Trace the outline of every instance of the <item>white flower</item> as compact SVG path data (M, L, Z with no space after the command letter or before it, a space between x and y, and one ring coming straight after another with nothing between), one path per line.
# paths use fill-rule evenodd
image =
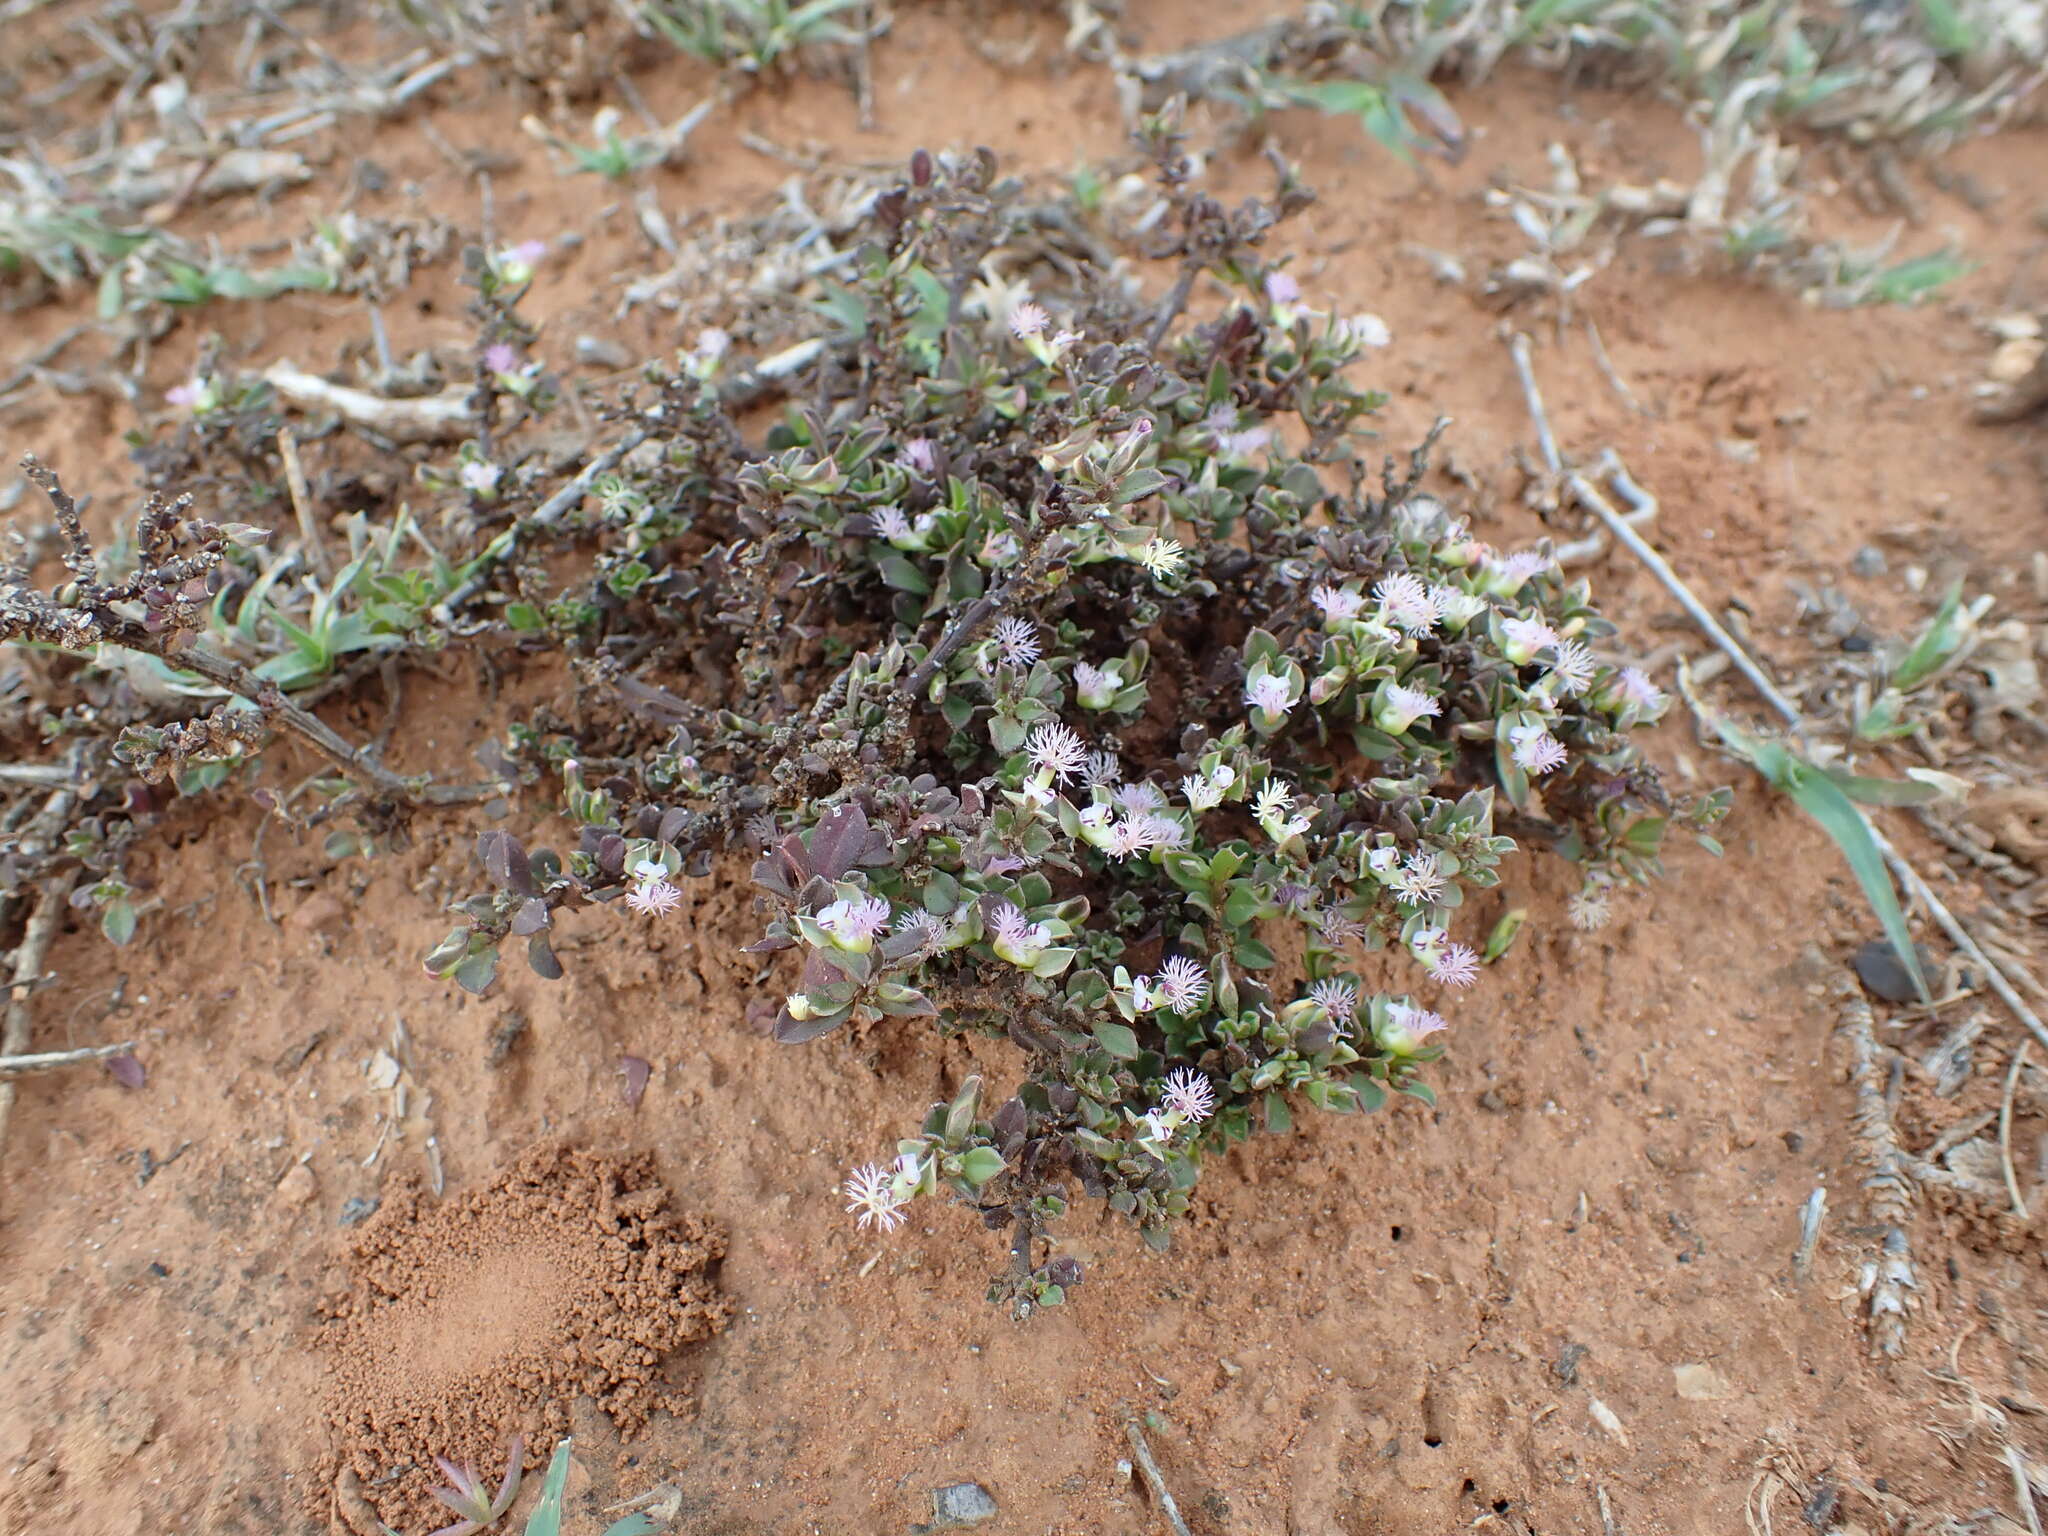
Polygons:
M1152 983L1158 1004L1175 1014L1186 1015L1199 1009L1209 997L1210 983L1208 973L1201 963L1187 956L1173 956L1166 961Z
M1393 874L1399 863L1401 855L1397 847L1390 845L1385 845L1372 849L1367 856L1367 867L1377 876L1385 878Z
M1551 676L1556 679L1558 687L1568 694L1576 695L1583 692L1591 683L1598 663L1589 648L1576 641L1563 639L1555 647L1556 660L1551 665Z
M633 866L632 873L635 879L644 882L667 879L667 871L664 864L654 859L642 859Z
M1271 436L1270 430L1263 426L1255 426L1226 435L1219 446L1226 457L1247 459L1268 444Z
M1438 585L1431 588L1431 595L1441 613L1443 626L1453 632L1462 631L1467 624L1487 610L1488 604L1484 598L1462 589L1446 585Z
M1197 1123L1208 1118L1215 1110L1215 1096L1212 1086L1206 1076L1192 1068L1182 1067L1167 1074L1161 1094L1161 1107L1169 1113L1179 1115L1184 1121Z
M1089 754L1083 767L1082 782L1090 786L1116 784L1122 777L1123 769L1118 757L1113 751L1097 750Z
M1443 895L1445 880L1437 856L1426 849L1405 859L1394 883L1399 901L1414 905L1424 905L1438 900Z
M1135 558L1155 579L1171 576L1180 570L1184 562L1184 548L1178 540L1167 537L1154 537L1136 553Z
M637 883L625 896L626 905L632 910L644 916L655 917L665 915L681 903L681 891L664 878Z
M1044 331L1048 323L1048 313L1038 304L1028 301L1017 303L1010 311L1008 322L1012 334L1021 340L1038 336Z
M888 505L876 509L870 515L878 536L893 543L900 539L910 539L913 535L912 526L908 517L900 506Z
M1254 803L1254 817L1276 844L1284 844L1290 839L1306 832L1312 822L1307 815L1287 815L1293 804L1292 791L1277 781L1269 781L1260 791Z
M1062 723L1055 721L1044 721L1034 727L1027 740L1027 751L1033 764L1039 772L1063 784L1083 774L1088 761L1088 750L1078 735Z
M462 464L458 472L458 480L463 487L477 493L488 494L494 491L499 483L502 473L500 466L487 460L472 460Z
M1347 339L1362 347L1372 348L1385 347L1391 343L1391 332L1385 321L1375 314L1363 313L1338 322L1338 328Z
M1245 699L1253 708L1267 714L1284 716L1293 704L1293 689L1287 677L1281 674L1267 673L1248 680L1245 691Z
M1040 645L1037 635L1037 626L1030 620L1015 616L1002 618L994 627L993 636L994 642L1004 661L1014 666L1029 667L1040 658Z
M849 1200L846 1210L858 1216L857 1226L864 1230L873 1225L885 1232L893 1232L907 1220L903 1208L908 1201L896 1193L889 1172L881 1166L869 1164L855 1169L843 1185L843 1192Z
M1373 589L1382 606L1382 614L1386 622L1409 634L1427 633L1441 620L1442 613L1432 592L1419 578L1408 572L1399 572L1382 579Z
M1611 919L1610 895L1606 887L1596 884L1588 884L1568 900L1568 916L1573 926L1581 931L1592 932L1605 927Z
M1138 1117L1143 1128L1139 1138L1141 1142L1163 1145L1171 1141L1181 1124L1163 1110L1151 1110Z
M1197 774L1190 774L1183 777L1180 783L1181 792L1188 802L1191 809L1198 814L1213 808L1224 799L1224 787L1211 777Z
M1348 622L1356 618L1363 608L1366 600L1364 596L1347 588L1322 584L1313 588L1310 594L1311 600L1321 611L1328 626Z
M1120 687L1120 681L1116 674L1083 661L1077 661L1072 673L1077 703L1083 708L1098 711L1107 709L1113 704Z
M1563 765L1568 759L1567 749L1541 725L1514 726L1508 731L1514 763L1526 772L1539 776L1550 772Z
M1120 860L1153 847L1155 835L1148 817L1126 817L1108 827L1102 847L1112 857Z
M1536 551L1519 551L1502 557L1490 558L1485 562L1489 585L1504 596L1513 596L1534 577L1551 569L1554 563L1553 556Z
M1403 735L1418 719L1439 717L1441 713L1441 702L1425 690L1396 683L1389 685L1375 711L1374 719L1379 728L1391 735Z

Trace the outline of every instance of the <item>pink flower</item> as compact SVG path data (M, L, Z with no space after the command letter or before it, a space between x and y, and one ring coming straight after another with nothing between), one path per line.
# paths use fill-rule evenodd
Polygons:
M1452 943L1445 946L1426 961L1432 978L1441 984L1457 989L1469 987L1476 982L1479 972L1479 963L1477 953L1463 944Z
M872 896L857 900L837 899L816 914L817 923L843 947L863 952L889 924L892 914L891 905L884 897Z
M1298 282L1292 275L1284 271L1274 270L1265 275L1263 286L1267 300L1278 305L1291 304L1300 301L1301 292Z
M936 471L936 455L934 445L930 439L923 437L914 437L903 444L901 452L905 462L918 473L929 476Z
M529 240L512 247L512 256L530 267L546 257L548 246L543 240Z
M1332 978L1314 983L1309 992L1310 1000L1321 1006L1340 1025L1349 1024L1355 1018L1358 994L1356 987L1339 979Z
M1501 628L1506 643L1505 653L1510 661L1519 666L1527 663L1541 650L1558 642L1559 636L1549 624L1538 619L1511 618L1502 621Z
M1643 669L1636 667L1626 667L1621 671L1619 684L1622 697L1627 703L1647 712L1660 708L1666 702L1666 695L1652 681Z
M1048 323L1048 313L1036 303L1025 301L1014 306L1010 313L1008 323L1013 335L1020 339L1028 339L1041 335Z
M509 343L499 342L487 347L484 354L485 364L493 373L507 375L518 373L520 365L519 354Z
M1192 1068L1182 1067L1167 1074L1161 1094L1162 1109L1179 1114L1185 1121L1200 1122L1214 1113L1215 1098L1212 1086L1205 1076Z
M1326 620L1333 622L1347 622L1355 618L1364 607L1365 599L1363 595L1349 590L1324 584L1313 587L1310 594L1311 600L1322 612Z
M1167 960L1153 982L1154 994L1157 1001L1173 1013L1184 1015L1194 1012L1207 1000L1210 989L1208 973L1200 962L1186 956L1175 956Z

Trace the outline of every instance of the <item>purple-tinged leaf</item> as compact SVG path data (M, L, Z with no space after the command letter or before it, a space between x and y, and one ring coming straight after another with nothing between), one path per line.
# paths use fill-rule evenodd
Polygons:
M547 902L539 897L523 902L510 921L509 932L515 936L527 936L541 932L550 926L550 914Z
M866 852L869 841L869 825L865 814L858 805L844 805L836 808L821 820L808 839L810 870L828 880L837 880L844 876Z
M107 1071L123 1086L132 1090L140 1090L145 1086L147 1078L146 1070L143 1063L132 1053L124 1053L106 1059Z
M772 1032L774 1039L780 1043L791 1044L805 1043L832 1031L845 1022L849 1016L849 1010L841 1010L800 1021L793 1018L785 1007L778 1010Z
M616 877L623 872L627 848L625 838L610 833L600 840L596 856L598 866L607 876Z
M621 1091L627 1109L636 1109L641 1101L651 1076L651 1064L638 1056L627 1055L620 1058L618 1069L623 1079Z

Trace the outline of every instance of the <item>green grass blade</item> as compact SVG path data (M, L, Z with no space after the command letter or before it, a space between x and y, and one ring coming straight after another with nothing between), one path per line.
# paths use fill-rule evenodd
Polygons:
M525 1536L560 1536L564 1495L569 1468L572 1441L566 1437L556 1447L551 1458L540 1498L525 1526Z
M1932 998L1883 856L1863 815L1839 784L1803 762L1795 762L1781 787L1833 839L1846 858L1896 954L1909 973L1922 1000L1931 1004Z

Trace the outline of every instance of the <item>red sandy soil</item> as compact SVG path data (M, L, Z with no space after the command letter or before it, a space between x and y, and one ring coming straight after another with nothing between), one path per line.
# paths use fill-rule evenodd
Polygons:
M38 1049L138 1037L150 1077L139 1093L91 1070L24 1080L0 1174L0 1530L22 1536L322 1531L330 1516L320 1470L357 1453L329 1430L320 1302L349 1282L345 1201L389 1199L438 1159L451 1200L482 1188L545 1137L650 1159L676 1204L730 1234L716 1283L735 1308L728 1328L672 1357L663 1389L690 1406L625 1439L582 1401L566 1531L596 1536L602 1505L672 1483L689 1533L900 1532L930 1515L928 1489L974 1478L1000 1501L997 1532L1147 1533L1164 1525L1119 1463L1136 1413L1195 1532L1436 1536L1444 1531L1730 1533L1754 1491L1784 1531L1825 1481L1849 1530L2018 1529L2003 1439L2048 1460L2031 1382L2042 1361L2040 1239L1924 1210L1913 1234L1922 1285L1903 1360L1874 1364L1857 1317L1857 1271L1871 1255L1831 984L1873 925L1841 860L1811 822L1694 739L1681 714L1656 747L1677 785L1738 784L1724 858L1675 850L1669 876L1588 936L1562 922L1569 869L1518 858L1507 884L1533 921L1458 1011L1435 1112L1413 1101L1255 1141L1216 1160L1170 1255L1152 1256L1113 1218L1071 1217L1063 1241L1089 1272L1067 1306L1017 1327L982 1300L999 1247L965 1215L933 1207L893 1238L855 1232L835 1186L975 1068L1007 1081L1008 1046L935 1042L911 1027L780 1048L753 1017L774 983L739 947L758 931L741 864L725 863L658 929L588 912L562 938L567 980L544 984L517 967L482 1001L423 977L416 965L472 882L467 814L419 822L408 849L337 864L273 826L261 848L275 924L239 877L261 814L241 798L179 807L136 862L161 904L120 951L84 921L59 936L35 1001ZM1984 344L1968 320L2045 294L2026 274L2048 137L2025 129L1963 146L1946 162L2002 195L1986 214L1933 190L1913 251L1954 239L1980 267L1925 308L1821 311L1752 281L1680 271L1657 244L1633 240L1578 296L1641 411L1603 378L1582 330L1525 314L1559 440L1584 459L1611 445L1663 500L1654 539L1712 607L1739 597L1761 650L1794 675L1812 658L1786 579L1841 584L1879 625L1903 629L1928 611L1898 575L1913 564L2039 618L2025 557L2042 547L2044 425L1969 425ZM1519 500L1533 434L1489 303L1436 281L1406 244L1456 251L1475 275L1524 247L1481 194L1500 177L1540 184L1548 142L1571 145L1588 181L1691 176L1697 147L1670 104L1513 73L1454 100L1476 135L1463 165L1406 169L1345 121L1288 113L1268 125L1322 197L1293 233L1304 287L1389 320L1387 444L1403 449L1439 410L1455 417L1448 458L1489 539L1509 544L1545 531ZM896 161L917 144L992 144L1019 170L1056 175L1124 148L1107 74L1057 60L1057 26L1009 15L994 30L1039 44L1035 60L1005 68L967 47L968 11L909 6L875 57L874 129L837 82L762 89L701 128L689 165L654 178L673 217L755 209L792 170L740 146L741 129L849 159ZM533 302L558 350L581 331L660 351L688 338L645 310L615 322L617 278L649 266L627 199L594 177L560 178L514 124L539 98L471 71L401 119L311 142L334 157L316 181L275 201L198 210L228 245L302 229L360 157L389 173L359 208L475 219L475 191L426 136L517 157L492 179L507 237L582 232L581 250L549 263ZM451 652L444 677L410 676L393 760L461 776L470 744L567 682L537 673L488 690L471 660ZM208 325L249 365L286 355L317 369L364 329L356 304L296 298L205 311L157 345L152 386L182 378ZM10 453L32 446L89 490L120 499L125 402L41 393L3 417ZM1602 604L1646 650L1693 637L1667 594L1627 559L1593 568ZM1909 1080L1901 1113L1920 1139L1995 1104L2018 1029L1996 1015L1965 1095L1938 1102ZM444 268L386 311L400 349L466 341ZM670 58L634 77L656 116L673 117L712 88L706 70ZM1810 1275L1792 1273L1800 1204L1825 1184L1831 1213ZM515 1328L533 1306L510 1282L465 1314L475 1329ZM2029 1189L2048 1110L2023 1095L2011 1139ZM20 351L67 325L81 298L9 318ZM1134 6L1132 30L1154 49L1183 40L1178 6ZM361 739L384 721L376 687L326 713ZM629 1053L654 1064L644 1100L627 1109L616 1066ZM266 782L293 783L314 765L283 744L263 760ZM370 1075L381 1050L401 1064L405 1117ZM1846 197L1820 199L1832 228L1876 232ZM1249 189L1260 171L1249 145L1215 173ZM1891 574L1852 576L1850 553L1876 542ZM1711 1367L1710 1397L1681 1396L1675 1368ZM361 26L348 41L376 58L401 46ZM1201 18L1217 34L1255 14L1240 5ZM546 839L542 809L522 807L508 825ZM492 1066L492 1036L517 1020L525 1030Z

